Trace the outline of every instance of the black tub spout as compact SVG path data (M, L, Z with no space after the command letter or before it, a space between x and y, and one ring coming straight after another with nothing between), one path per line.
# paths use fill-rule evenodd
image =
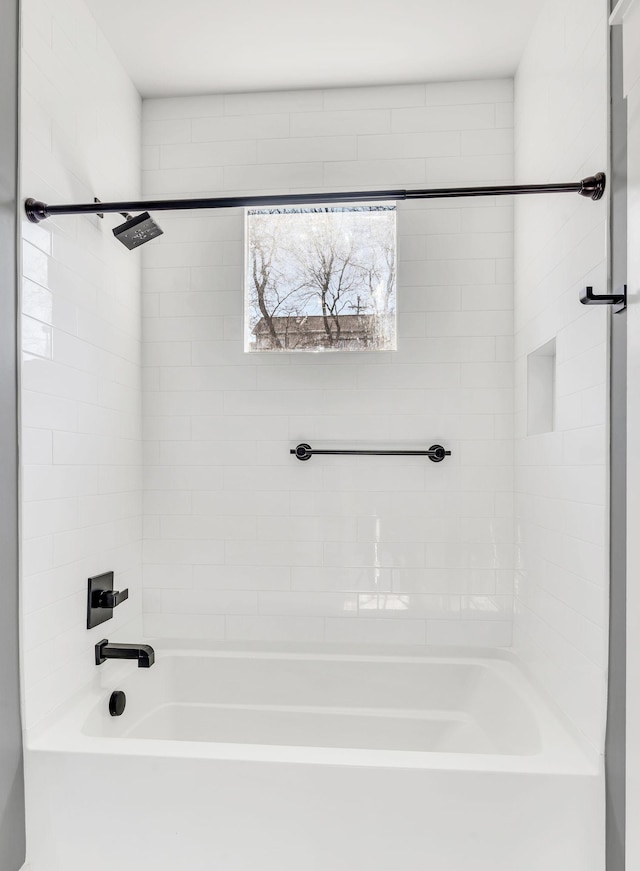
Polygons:
M109 643L107 639L102 639L95 647L95 661L96 665L102 664L108 659L126 659L137 660L139 668L149 668L154 664L155 658L155 654L154 650L150 645L142 644L125 644Z

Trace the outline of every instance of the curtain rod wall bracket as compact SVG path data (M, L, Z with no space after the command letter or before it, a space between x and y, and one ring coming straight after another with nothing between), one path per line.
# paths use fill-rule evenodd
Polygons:
M38 223L54 215L67 214L82 214L140 212L248 207L284 206L310 203L398 201L409 199L432 199L486 196L504 196L549 193L578 193L593 200L599 200L603 195L606 184L605 173L599 172L578 182L534 185L498 185L452 188L342 192L319 192L304 194L292 194L183 199L179 200L131 201L103 203L68 204L50 205L32 198L25 200L26 217L33 223Z
M604 173L598 172L593 176L587 177L581 181L581 188L579 192L582 196L590 198L595 201L601 199L604 193L606 182L606 177Z
M50 216L47 210L46 204L33 198L28 198L25 202L25 210L28 220L33 223L38 223L44 220Z

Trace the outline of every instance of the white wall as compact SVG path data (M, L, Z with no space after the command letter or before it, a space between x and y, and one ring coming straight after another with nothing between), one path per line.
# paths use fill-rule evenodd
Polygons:
M110 234L118 218L62 217L34 226L23 220L22 345L22 623L24 723L28 728L96 675L93 646L102 637L111 635L140 616L141 506L140 443L140 255L126 251ZM49 202L82 202L136 195L140 184L140 99L81 0L23 0L22 109L22 193ZM130 600L115 611L114 621L88 632L86 628L86 589L88 576L114 569L118 588L130 586Z
M512 209L509 201L485 199L403 203L399 207L399 349L397 353L244 355L243 350L243 211L158 215L166 235L144 248L145 480L144 585L145 628L148 634L250 640L508 645L511 640L513 564L512 523ZM143 103L144 192L147 197L453 185L511 181L513 172L512 81L497 81L148 100ZM438 466L425 459L318 457L301 464L288 451L300 441L328 445L426 446L441 441L454 455Z
M595 203L575 196L519 198L516 208L515 393L516 474L516 593L515 646L535 675L575 725L597 748L602 749L605 706L608 580L607 551L607 447L608 309L581 306L578 301L579 288L592 284L596 293L606 293L606 200ZM516 177L518 181L570 181L607 169L607 4L601 0L548 0L517 71L515 94ZM526 356L555 336L557 353L555 431L527 438L526 401Z

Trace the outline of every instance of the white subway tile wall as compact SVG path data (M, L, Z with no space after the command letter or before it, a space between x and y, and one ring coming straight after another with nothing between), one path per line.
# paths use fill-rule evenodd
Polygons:
M100 638L124 630L141 632L141 525L140 255L126 251L110 234L118 219L68 216L33 225L23 219L22 338L22 624L24 725L29 728L97 676L93 647ZM81 0L24 0L22 7L22 194L54 203L129 197L139 192L141 100ZM118 588L130 587L130 600L115 610L112 623L86 631L87 577L114 569Z
M398 352L246 355L243 351L243 210L157 215L166 234L143 249L144 475L144 609L147 634L221 639L358 643L510 645L513 597L513 216L511 202L498 198L399 203ZM509 181L513 178L512 80L147 100L143 102L143 189L146 197L388 188ZM428 447L438 441L454 452L440 465L421 458L314 457L303 464L288 453L301 440L321 447Z
M605 714L608 582L607 527L608 494L607 449L608 310L602 307L586 308L577 303L579 288L592 284L597 292L606 292L606 202L595 203L575 197L519 198L516 208L516 388L515 397L516 467L516 607L514 645L529 667L577 728L598 748L602 749ZM578 7L570 0L551 0L545 5L516 76L516 168L518 181L561 181L577 179L607 168L607 5L597 0L586 0ZM556 394L554 431L527 437L526 356L556 338Z

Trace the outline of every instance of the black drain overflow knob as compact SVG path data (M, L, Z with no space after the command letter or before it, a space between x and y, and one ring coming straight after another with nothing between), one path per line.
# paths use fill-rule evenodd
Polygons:
M114 691L111 695L109 702L109 712L111 716L121 716L125 710L126 704L126 694L122 691Z

